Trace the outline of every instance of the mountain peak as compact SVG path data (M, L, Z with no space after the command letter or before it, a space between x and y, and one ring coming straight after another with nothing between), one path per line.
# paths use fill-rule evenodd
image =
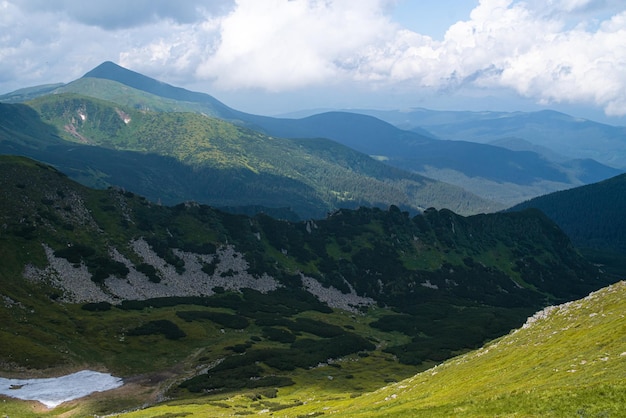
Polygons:
M137 72L128 69L110 61L105 61L84 75L83 78L97 78L106 79L119 82L128 86L157 94L153 90L162 90L166 86L172 89L183 90L166 84L152 78L143 75Z
M165 98L190 102L203 103L209 103L216 110L216 114L224 118L229 118L233 114L233 110L213 97L208 94L190 91L183 88L173 86L128 69L110 61L105 61L84 75L83 78L96 78L105 79L121 83L133 88L147 92Z
M105 61L96 67L85 74L82 78L91 77L98 78L104 75L109 75L113 72L133 72L111 61Z

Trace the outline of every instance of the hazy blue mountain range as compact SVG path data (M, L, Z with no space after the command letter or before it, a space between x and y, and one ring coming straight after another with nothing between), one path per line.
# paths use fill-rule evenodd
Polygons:
M424 129L440 139L464 140L482 143L492 143L508 138L518 138L533 144L541 154L549 158L556 153L570 159L593 159L605 165L620 169L626 169L626 127L609 125L570 116L559 112L547 110L534 112L503 112L485 111L481 112L461 111L437 111L419 108L403 111L353 110L356 112L371 115L393 124L403 129L420 131ZM542 153L541 148L550 150Z
M533 151L517 151L497 146L466 141L441 141L420 133L402 130L371 116L360 116L354 113L340 112L329 112L298 119L283 119L255 118L251 120L270 134L288 137L326 137L373 156L391 165L443 181L458 185L485 198L511 204L545 193L602 180L618 174L623 171L588 160L550 161ZM465 139L461 136L455 139Z
M449 138L429 128L437 123L448 126L450 118L455 123L493 124L494 117L488 112L480 118L471 118L476 115L471 112L460 113L427 111L402 113L394 112L371 112L376 118L353 112L329 112L298 119L276 118L249 114L232 109L207 94L193 92L166 84L121 67L111 62L106 62L89 72L82 78L59 88L55 92L72 92L100 98L136 108L163 111L192 111L214 116L275 136L294 138L328 138L375 157L387 164L459 186L486 199L493 200L505 205L511 205L536 196L601 180L619 174L620 170L589 162L547 160L534 153L539 149L530 149L533 153L513 151L490 145L472 143L478 138L470 129L450 138L458 141L437 141L433 137ZM508 122L500 124L501 131L483 142L489 142L513 136L525 121L502 117ZM402 124L395 116L412 117L417 113L431 115L423 118L424 126ZM556 123L567 117L560 118L543 118L544 123ZM384 119L415 130L400 129L380 119ZM477 125L476 129L496 131L496 127ZM552 126L550 131L552 136L562 128ZM131 93L117 83L137 89ZM597 123L597 127L611 128Z

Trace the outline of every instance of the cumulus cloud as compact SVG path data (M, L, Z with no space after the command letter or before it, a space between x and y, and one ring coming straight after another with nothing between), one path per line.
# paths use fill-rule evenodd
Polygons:
M14 80L18 80L25 87L32 83L45 78L46 71L55 63L67 58L65 54L66 50L63 44L68 42L64 40L66 28L61 22L52 20L45 16L39 14L27 15L20 8L9 2L0 2L0 81L10 84Z
M157 0L110 0L106 2L87 2L80 0L61 0L52 2L45 0L0 0L0 81L3 92L11 89L50 82L71 81L107 59L121 63L136 50L137 56L126 60L127 65L139 61L142 65L132 68L156 76L172 74L179 80L193 75L193 69L200 63L193 59L195 51L187 46L198 44L207 45L217 35L204 30L210 21L229 12L233 5L232 0L190 0L183 2L176 2ZM146 55L150 55L154 58L146 60Z
M382 38L393 36L394 25L382 12L386 2L371 0L360 1L357 5L344 1L269 0L261 2L253 0L238 0L236 10L220 22L220 42L214 53L206 58L198 69L197 76L214 79L219 86L234 88L245 87L261 87L272 90L281 90L310 84L331 82L335 77L349 76L359 62L359 56L365 54L365 50Z
M581 20L573 28L568 28L570 15L588 9L607 11L610 5L604 2L581 0L564 0L544 3L536 9L529 8L527 4L501 0L484 0L472 13L469 21L456 23L449 31L441 48L450 52L450 44L463 39L470 49L463 48L455 53L459 57L478 54L482 57L475 61L464 59L458 67L460 72L464 67L466 74L475 65L481 69L492 69L484 76L478 77L473 83L487 87L508 87L525 96L533 98L543 103L564 102L583 102L603 106L607 114L626 115L626 42L626 11L619 12L602 22ZM464 31L457 33L458 27L465 27Z
M232 0L188 0L182 1L160 0L118 0L96 1L72 0L20 0L20 6L31 13L38 12L53 12L66 15L73 20L82 24L96 26L106 29L114 29L129 28L161 20L168 19L181 24L193 23L202 20L206 15L226 13L233 5Z
M448 29L442 42L395 25L384 12L389 2L371 0L360 2L358 8L341 1L271 1L238 0L234 10L218 22L219 39L197 68L197 76L214 80L217 86L228 88L257 88L278 91L310 85L356 81L385 87L400 82L418 88L429 88L447 91L467 87L487 89L504 87L542 103L564 102L589 103L603 107L608 114L626 115L626 55L624 6L613 0L566 0L540 1L482 0L466 20L457 22Z
M516 55L509 57L503 66L501 76L495 81L505 86L513 88L520 93L529 97L535 97L546 103L566 101L571 102L584 102L593 103L604 107L607 114L626 115L626 46L623 41L626 37L626 11L601 25L598 31L593 32L577 29L562 33L545 34L542 40Z
M443 41L439 42L405 31L397 31L394 37L372 49L369 55L361 58L366 64L359 69L359 77L385 80L390 83L409 80L418 86L427 86L444 90L469 86L484 88L509 88L524 96L545 103L563 102L586 103L602 106L607 114L626 115L626 11L619 12L599 23L593 14L590 20L578 20L574 27L568 28L572 16L584 10L615 11L610 3L584 0L565 0L550 2L536 2L534 9L530 3L505 0L484 0L472 11L469 20L457 22L448 29Z
M441 41L400 26L390 16L396 0L364 0L357 2L342 0L189 0L180 3L163 0L110 0L106 2L86 2L82 0L0 0L0 82L19 76L35 79L48 70L62 67L65 75L84 72L106 59L170 82L207 83L205 90L259 90L282 92L318 86L347 85L380 90L400 87L415 95L424 90L446 92L508 90L541 103L582 103L602 107L608 115L626 115L626 22L626 7L621 0L480 0L467 18L450 26Z

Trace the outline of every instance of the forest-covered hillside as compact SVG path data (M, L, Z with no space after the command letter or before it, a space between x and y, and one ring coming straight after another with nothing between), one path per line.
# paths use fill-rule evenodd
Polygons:
M598 136L614 145L617 131L613 129L607 138L607 126L596 124L588 130L589 123L581 123L564 115L555 118L545 117L540 111L536 114L513 114L465 112L438 112L421 109L405 112L380 111L328 112L297 119L277 118L250 114L232 109L208 94L194 92L167 84L119 66L111 62L105 62L78 79L52 90L45 86L2 96L0 101L14 102L52 93L57 94L73 93L105 100L127 108L147 111L170 112L189 112L208 115L273 136L293 138L327 138L374 157L387 165L458 186L489 201L494 201L503 206L509 206L540 195L602 180L618 174L620 170L587 159L546 159L537 148L519 150L479 143L475 134L482 129L487 129L495 140L526 133L525 128L531 125L533 136L524 138L534 141L538 136L537 127L547 132L556 130L550 124L566 126L568 136L578 139ZM471 126L455 135L446 137L447 141L436 140L433 135L420 128L404 130L382 120L398 123L397 117L408 122L424 114L429 114L423 122L446 126L471 121ZM442 206L464 214L484 212L483 203L468 211L464 206L449 204ZM572 129L572 122L586 129ZM585 149L596 147L586 142ZM498 210L491 203L489 211ZM364 115L360 113L368 113L380 118ZM145 190L140 193L150 196Z
M449 304L472 307L476 312L477 327L458 344L475 344L514 323L516 314L493 328L505 315L495 322L487 312L533 309L549 302L567 300L584 294L609 281L577 254L566 236L539 211L462 217L447 210L428 209L423 215L413 217L393 206L388 210L362 208L358 210L339 210L322 220L303 222L278 221L264 215L252 218L224 213L203 205L191 204L168 207L154 204L129 192L117 189L99 191L83 188L52 168L28 160L2 157L2 246L5 259L15 261L3 264L3 291L23 296L22 275L27 264L42 267L60 258L71 262L70 276L84 277L88 289L93 282L107 290L78 300L119 302L128 295L159 296L186 296L161 289L116 293L117 280L135 272L145 279L144 286L167 278L182 280L186 270L200 269L206 283L204 291L196 291L196 295L211 295L215 286L224 287L224 275L218 284L210 285L216 269L209 260L197 266L183 254L199 254L200 259L211 259L218 249L231 246L242 255L248 266L241 270L254 277L271 276L277 285L295 289L303 287L301 273L326 288L335 288L340 294L371 298L377 305L393 307L402 315L384 319L380 327L399 327L416 338L423 330L413 324L412 315L441 315L454 321L471 318L467 309L458 317ZM139 252L149 249L173 268L173 272ZM444 328L438 326L429 332L440 333ZM60 295L58 289L49 293Z
M1 104L0 151L7 154L25 155L54 165L74 178L92 187L117 186L140 193L154 201L173 204L192 200L221 207L264 206L277 213L289 212L300 218L323 217L328 212L341 207L354 208L362 205L387 207L391 203L415 212L430 207L447 207L464 214L490 211L500 208L459 188L386 166L362 154L328 140L320 139L289 140L269 136L197 113L151 112L129 108L97 99L69 94L55 94L34 99L29 106Z
M577 246L584 248L614 252L626 254L626 219L624 215L626 211L626 175L620 175L604 181L539 197L515 206L510 210L523 210L529 208L538 208L558 224L568 235Z

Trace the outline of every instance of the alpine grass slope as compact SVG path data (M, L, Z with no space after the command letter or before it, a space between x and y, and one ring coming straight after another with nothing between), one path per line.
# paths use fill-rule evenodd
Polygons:
M359 394L338 392L321 385L294 393L281 390L276 398L269 400L234 397L203 403L166 402L162 405L122 415L129 418L160 416L207 416L222 417L249 414L270 414L277 417L331 416L336 417L405 417L409 416L454 417L618 417L626 415L626 332L624 321L626 306L626 282L619 282L579 300L545 308L529 318L523 326L479 349L452 359L414 376L371 393Z

